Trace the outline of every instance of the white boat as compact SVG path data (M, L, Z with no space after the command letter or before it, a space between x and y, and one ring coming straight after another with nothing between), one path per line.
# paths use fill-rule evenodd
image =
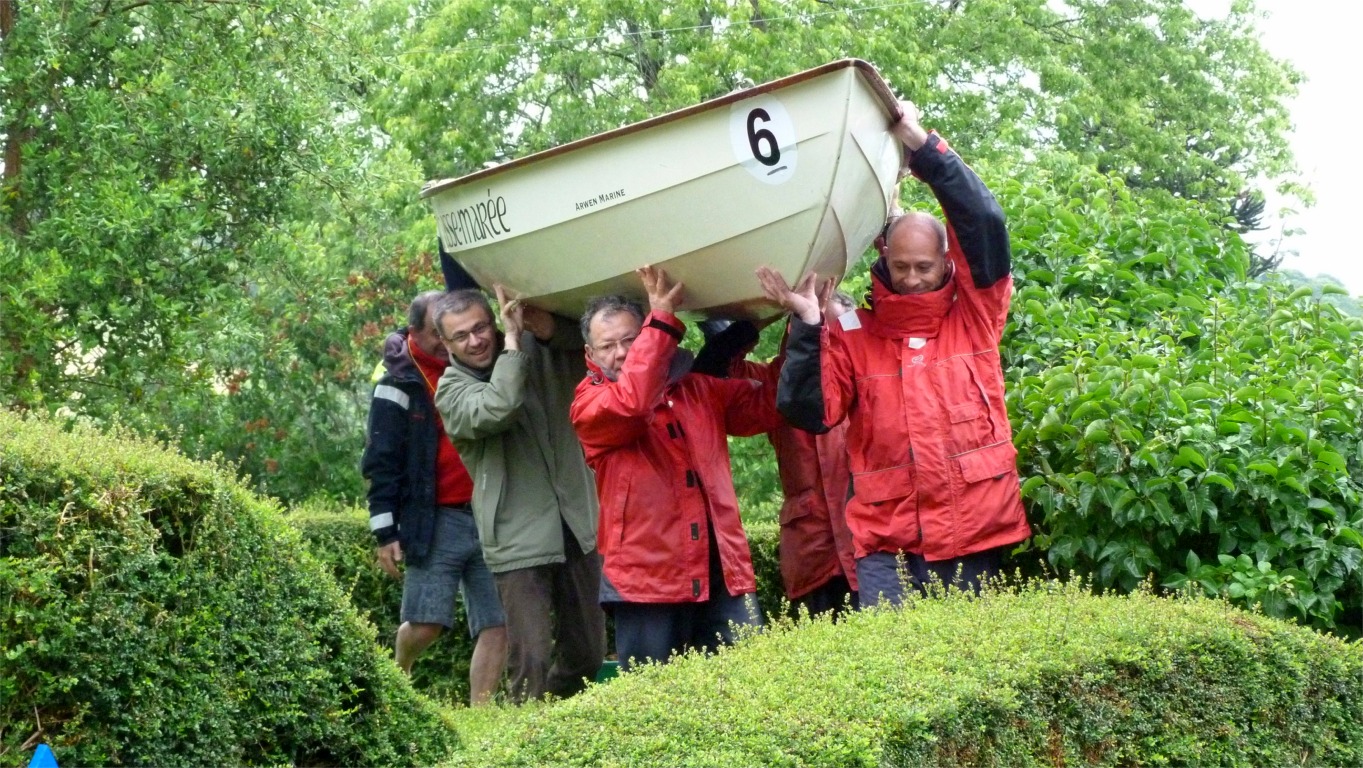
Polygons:
M645 264L661 267L686 286L682 312L707 317L760 319L775 314L778 309L763 298L753 270L768 263L792 282L807 270L840 277L871 243L889 212L903 158L902 147L887 130L899 116L896 99L876 70L864 61L842 60L458 178L427 183L421 194L433 207L442 247L486 289L498 282L533 305L569 316L579 315L588 298L614 292L645 299L634 269Z

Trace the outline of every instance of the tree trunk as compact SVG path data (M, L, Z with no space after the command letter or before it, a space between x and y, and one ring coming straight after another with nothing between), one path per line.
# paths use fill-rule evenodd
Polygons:
M18 186L20 177L22 159L21 148L21 105L8 104L7 117L10 124L3 127L4 141L4 167L3 176L0 180L0 193L14 201L9 222L12 232L17 235L22 234L26 229L27 218L18 197L13 188ZM0 44L8 39L14 27L18 13L17 0L0 0Z

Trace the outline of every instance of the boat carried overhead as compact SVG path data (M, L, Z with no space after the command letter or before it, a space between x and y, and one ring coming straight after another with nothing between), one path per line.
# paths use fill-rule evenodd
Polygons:
M753 272L761 264L771 265L792 281L808 270L839 277L869 246L889 213L903 160L902 147L887 130L899 116L897 100L874 68L864 61L842 60L454 179L429 182L421 192L435 213L441 246L483 286L501 284L537 307L575 317L590 297L614 292L644 298L633 271L646 263L661 267L687 287L682 311L707 317L762 318L778 312L762 295Z

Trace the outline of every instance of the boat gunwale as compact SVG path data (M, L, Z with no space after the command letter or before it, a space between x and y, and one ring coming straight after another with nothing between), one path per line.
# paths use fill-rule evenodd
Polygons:
M850 58L839 60L752 87L737 91L684 108L580 139L455 178L429 182L421 189L420 198L425 199L457 187L529 165L535 162L715 109L755 96L768 93L849 67L859 70L867 84L882 101L894 122L902 116L898 106L899 101L874 66L865 60Z

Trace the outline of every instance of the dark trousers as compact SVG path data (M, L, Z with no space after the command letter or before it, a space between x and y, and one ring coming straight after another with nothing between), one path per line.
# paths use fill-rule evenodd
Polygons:
M858 559L856 564L862 608L872 607L883 601L893 605L901 605L905 597L905 585L914 588L921 594L926 594L928 585L935 579L938 583L960 589L969 589L977 593L984 580L1001 572L1003 547L999 547L947 560L928 562L920 554L877 552Z
M731 644L735 638L734 625L762 626L761 614L754 595L731 596L727 593L722 580L711 582L711 597L703 603L612 603L615 626L615 641L620 669L625 672L635 664L650 662L665 663L674 655L694 648L710 654L724 644Z
M584 689L587 680L594 680L603 662L605 651L604 615L597 601L602 562L597 552L583 553L575 537L565 529L565 563L531 567L493 574L505 614L508 639L508 698L515 703L542 698L546 693L565 699Z
M832 618L837 619L847 610L857 610L859 606L859 597L857 592L851 589L848 579L842 575L838 575L802 596L791 601L793 607L796 611L803 607L812 617L831 612Z

